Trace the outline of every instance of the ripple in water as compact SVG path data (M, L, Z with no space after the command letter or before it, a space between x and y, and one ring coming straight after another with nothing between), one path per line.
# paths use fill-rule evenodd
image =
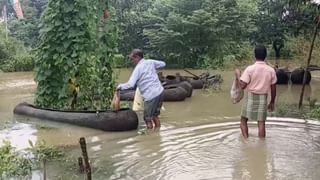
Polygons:
M111 163L109 179L169 180L220 179L317 179L320 175L320 122L289 119L278 119L272 118L267 123L267 138L263 140L257 137L257 132L256 123L249 123L250 138L246 141L240 136L239 123L235 122L205 125L176 129L168 129L137 136L124 140L102 142L102 151L98 158L99 162L98 166L103 166L105 162Z

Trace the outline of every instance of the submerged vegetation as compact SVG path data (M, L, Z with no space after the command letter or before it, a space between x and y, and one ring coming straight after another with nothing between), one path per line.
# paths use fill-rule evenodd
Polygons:
M17 151L8 141L4 141L3 146L0 147L0 179L7 179L11 177L25 177L31 174L32 170L39 169L44 159L48 161L59 160L64 160L64 154L62 150L53 146L47 144L43 141L39 141L34 144L31 141L29 142L31 147L24 151Z
M309 98L309 105L307 105L303 106L300 110L298 107L298 104L294 104L280 103L276 105L275 111L273 114L274 116L281 117L288 117L305 119L309 119L320 120L320 104L317 103L315 99L310 100Z
M31 161L27 158L22 155L21 155L11 146L10 142L6 141L2 147L0 147L0 179L2 179L14 176L25 176L31 173L32 165Z

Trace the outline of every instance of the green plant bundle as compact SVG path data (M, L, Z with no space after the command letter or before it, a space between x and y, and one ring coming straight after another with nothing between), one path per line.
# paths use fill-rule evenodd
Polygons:
M35 64L37 88L35 102L38 106L42 107L58 109L91 109L97 110L109 108L114 87L113 62L114 54L116 50L117 29L113 22L112 18L105 19L103 11L108 9L108 5L105 1L91 2L84 0L57 0L55 1L50 1L47 8L42 17L40 36L40 44L36 51L36 60Z

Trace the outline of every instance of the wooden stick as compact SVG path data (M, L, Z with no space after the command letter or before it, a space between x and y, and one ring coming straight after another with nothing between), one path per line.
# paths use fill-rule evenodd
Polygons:
M200 77L192 73L186 69L184 69L184 71L192 75L197 78L198 78Z
M82 157L78 157L78 158L79 172L81 173L85 173L84 172L83 158Z
M46 180L46 159L43 159L43 180Z
M307 78L307 74L308 68L310 64L312 53L314 45L315 40L318 32L318 30L320 23L320 16L319 14L317 18L318 20L318 21L314 29L313 40L312 38L311 46L309 52L309 54L306 67L305 68L303 79L303 84L300 96L299 105L299 109L301 109L303 98L306 82Z
M311 66L311 68L309 65L308 70L311 71L319 71L320 69L320 67Z
M85 165L85 171L87 175L87 180L92 180L91 173L91 168L89 163L87 151L85 138L83 137L81 137L79 143L80 141L80 146L81 148L84 161Z

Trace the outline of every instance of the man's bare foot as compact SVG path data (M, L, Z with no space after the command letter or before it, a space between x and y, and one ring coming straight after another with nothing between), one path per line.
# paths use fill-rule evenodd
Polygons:
M152 121L147 121L149 122L146 122L147 129L153 129L153 125Z

